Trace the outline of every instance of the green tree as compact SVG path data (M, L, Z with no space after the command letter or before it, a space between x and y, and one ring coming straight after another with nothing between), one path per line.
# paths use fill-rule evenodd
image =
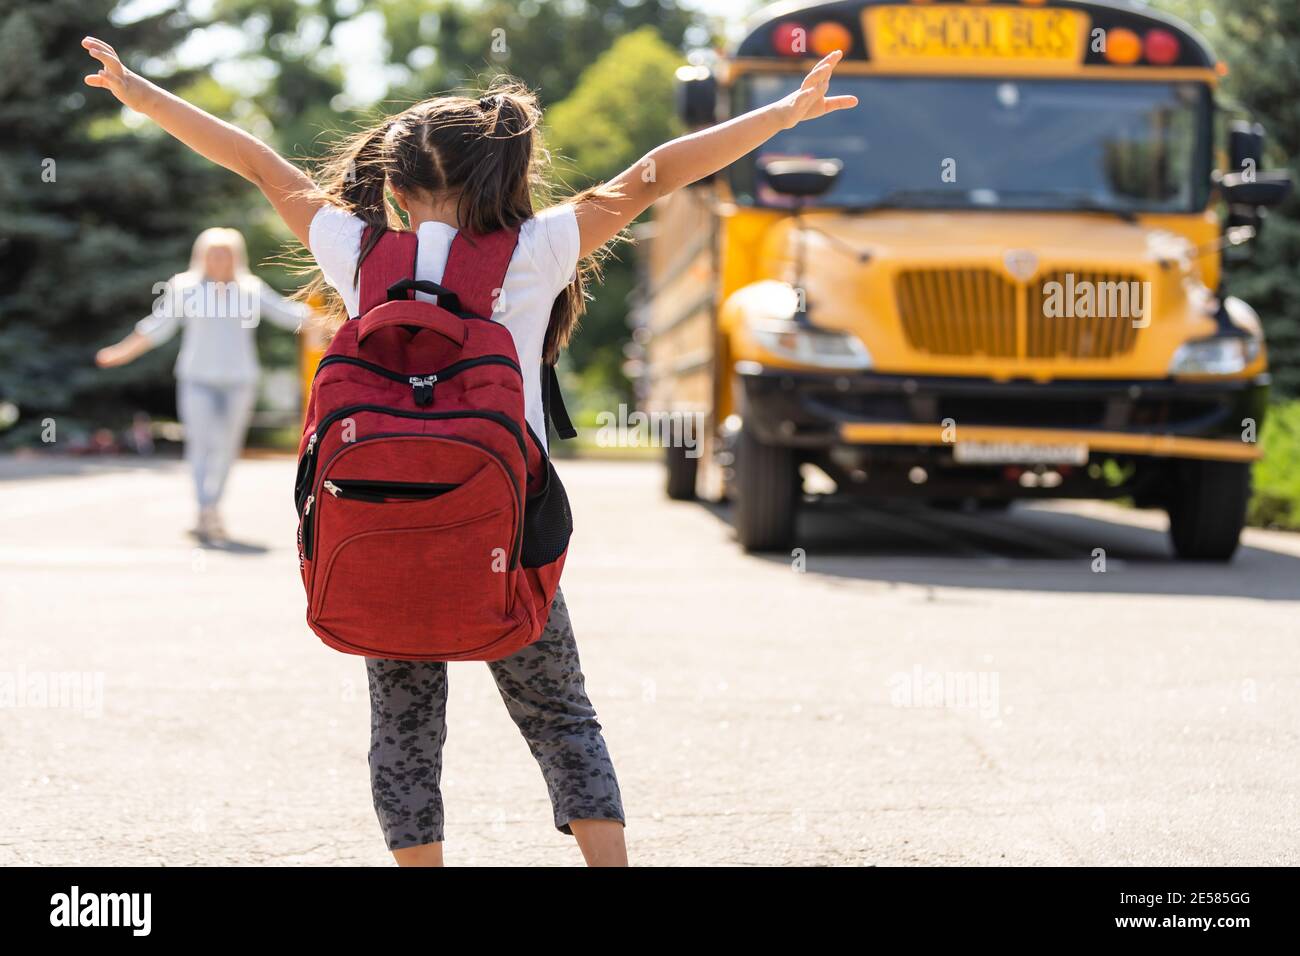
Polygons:
M582 73L572 94L551 108L546 117L548 142L565 179L577 189L608 179L634 163L647 152L680 132L673 109L673 75L684 59L651 28L643 28L620 38ZM583 330L571 345L571 361L580 374L586 392L629 398L629 387L622 370L624 359L623 347L629 334L626 320L628 301L635 283L634 250L622 246L606 264L604 280L589 308Z
M1300 46L1300 5L1293 0L1257 0L1245 6L1220 1L1216 6L1220 52L1231 68L1227 87L1266 127L1275 163L1288 165L1296 182L1300 184ZM1271 213L1258 240L1253 258L1231 269L1230 289L1252 304L1261 314L1268 338L1274 376L1279 392L1290 395L1300 394L1300 266L1300 197L1294 194L1285 205Z
M569 97L585 70L620 38L642 30L651 30L670 47L681 48L690 29L700 25L698 15L670 0L486 0L472 4L457 0L417 4L402 0L384 0L374 5L384 13L391 62L397 80L387 97L395 102L417 99L460 86L473 86L498 73L511 73L537 90L547 105Z
M168 350L119 371L103 372L93 367L93 351L129 329L129 323L148 312L156 296L155 285L185 266L191 241L205 217L230 198L224 177L165 136L129 131L114 98L84 86L82 77L96 68L78 45L89 28L97 31L134 66L168 53L192 26L184 13L173 10L127 23L109 21L115 0L51 0L38 4L0 0L0 316L0 397L20 409L19 424L4 435L8 442L33 439L45 418L54 418L60 442L88 423L121 420L139 405L169 401ZM184 84L192 77L178 72L171 79Z
M644 28L618 39L582 73L572 94L549 110L546 121L550 146L575 168L582 185L609 179L654 147L681 132L673 110L673 76L683 61L682 55L662 41L653 29Z
M1230 70L1222 89L1227 99L1240 102L1267 128L1272 164L1288 166L1300 185L1300 55L1300 5L1293 0L1259 0L1245 5L1232 0L1159 0L1158 6L1187 21L1203 33ZM1276 389L1282 395L1300 395L1300 268L1300 196L1295 195L1282 207L1271 212L1249 260L1230 264L1227 275L1228 290L1257 308L1265 328Z

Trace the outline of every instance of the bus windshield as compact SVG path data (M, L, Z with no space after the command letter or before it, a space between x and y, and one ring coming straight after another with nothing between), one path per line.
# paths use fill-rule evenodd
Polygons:
M732 185L739 202L788 207L792 201L771 191L758 172L765 160L783 158L839 159L844 167L834 188L811 204L838 207L1058 209L1112 210L1119 213L1201 211L1208 201L1210 166L1210 105L1208 88L1193 82L1130 82L988 78L855 77L836 78L830 93L857 95L861 105L784 131L732 168ZM792 74L747 76L740 85L741 105L746 108L776 101L796 88L800 78Z

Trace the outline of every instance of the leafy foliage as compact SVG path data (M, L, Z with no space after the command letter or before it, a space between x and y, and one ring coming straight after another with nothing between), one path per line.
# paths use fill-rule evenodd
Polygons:
M547 117L548 140L571 184L578 189L614 177L658 145L679 134L672 103L674 70L682 63L680 55L661 40L649 27L617 39L581 76L572 94L552 108ZM630 398L622 368L628 332L626 317L628 302L635 282L634 251L624 245L606 264L604 280L584 322L584 331L571 344L571 361L580 370L584 391L599 397L605 407Z
M1223 91L1230 103L1233 99L1249 110L1267 128L1273 164L1288 166L1300 187L1300 46L1300 5L1293 0L1256 0L1248 4L1227 0L1161 0L1156 4L1199 28L1229 68ZM1265 329L1276 390L1282 395L1300 395L1300 266L1300 195L1294 195L1284 206L1270 213L1250 259L1230 265L1227 288L1258 310Z
M1293 0L1257 0L1247 6L1220 1L1217 5L1221 52L1230 65L1229 88L1266 127L1277 161L1290 166L1295 183L1300 186L1300 33L1300 5ZM1300 394L1300 266L1300 196L1294 194L1283 207L1272 212L1264 227L1253 259L1233 270L1230 288L1258 309L1265 327L1276 385L1283 394Z
M1250 525L1300 530L1300 400L1274 406L1262 430L1260 441L1264 456L1253 469L1254 492L1248 515Z

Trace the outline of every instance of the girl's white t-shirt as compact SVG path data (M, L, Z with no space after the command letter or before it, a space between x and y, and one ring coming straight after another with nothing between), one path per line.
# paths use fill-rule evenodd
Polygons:
M580 242L574 206L564 203L541 212L520 226L519 240L507 271L499 308L492 317L510 330L521 366L524 388L526 420L545 448L548 438L542 409L541 376L543 345L554 300L575 276ZM325 205L316 213L310 225L309 248L325 278L341 295L351 317L359 312L359 288L353 283L364 225L361 219L337 207ZM415 279L440 283L456 229L446 223L423 222L419 227ZM435 297L416 292L417 298L434 302Z

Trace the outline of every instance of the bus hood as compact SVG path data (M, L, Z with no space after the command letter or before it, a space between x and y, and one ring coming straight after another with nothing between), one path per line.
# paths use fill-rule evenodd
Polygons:
M1189 270L1194 251L1190 242L1175 233L1099 213L1064 214L1057 212L951 212L906 210L857 214L809 214L804 217L807 228L796 227L790 219L786 241L793 243L802 234L808 245L809 263L823 256L839 256L860 251L874 261L894 260L911 264L969 262L983 263L1015 260L1021 282L1032 277L1028 267L1089 265L1123 270L1155 268Z

